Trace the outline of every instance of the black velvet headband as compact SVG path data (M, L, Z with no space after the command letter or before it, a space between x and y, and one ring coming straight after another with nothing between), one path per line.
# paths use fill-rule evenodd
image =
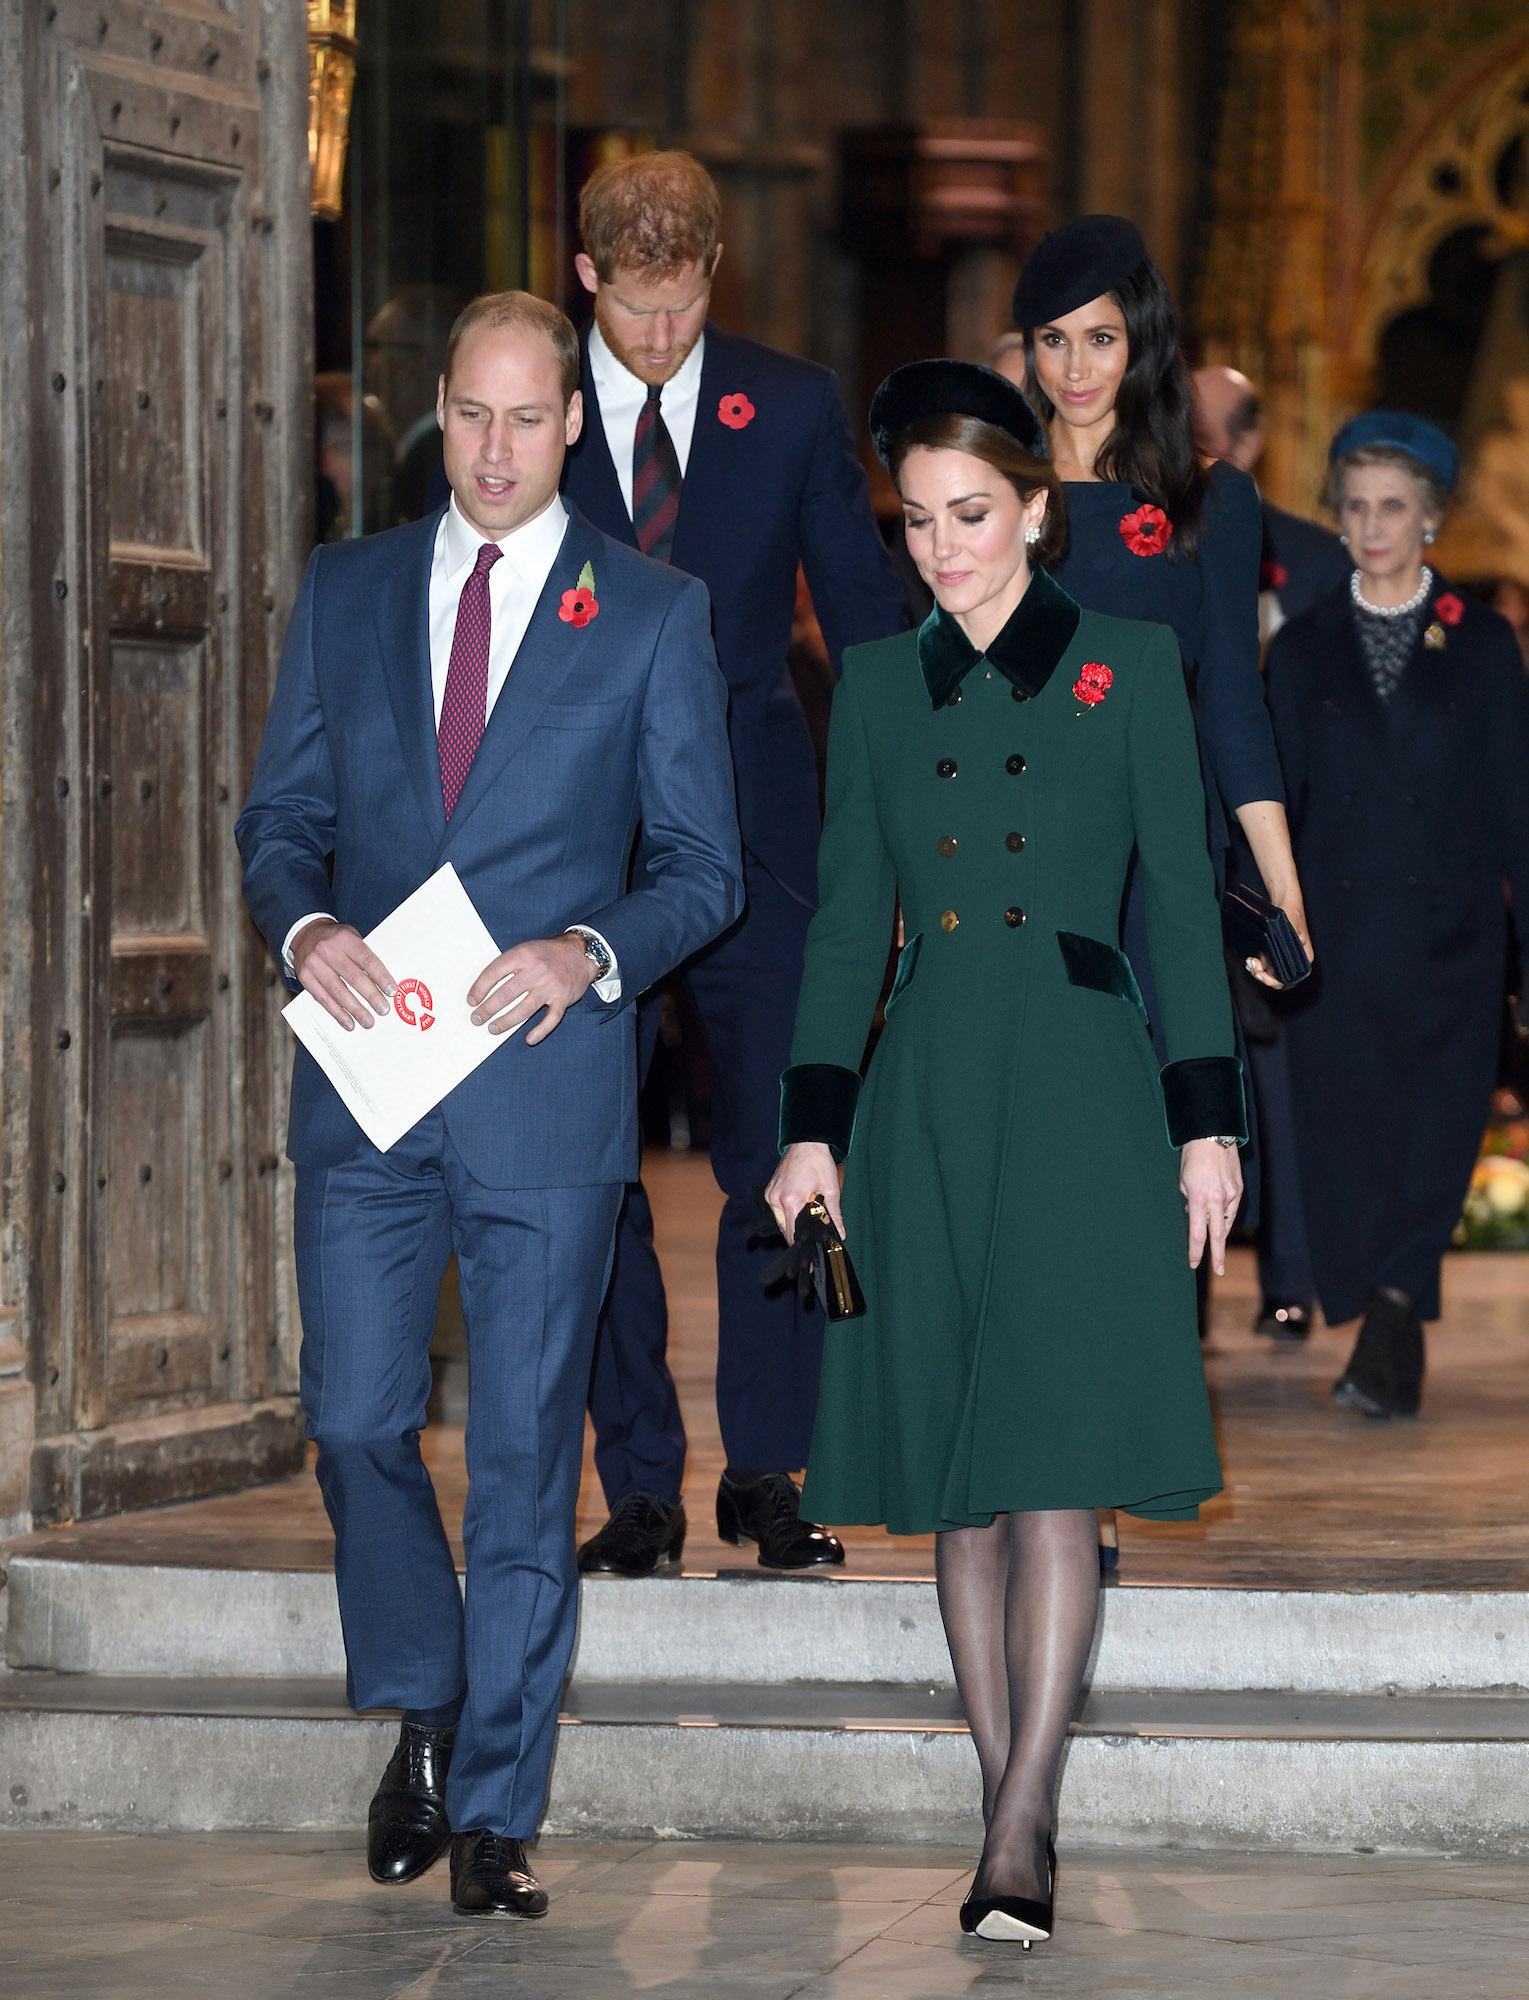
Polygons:
M1013 309L1016 326L1026 330L1052 322L1116 288L1147 256L1146 245L1136 225L1120 216L1097 214L1081 217L1048 233L1023 266L1014 294Z
M1048 437L1040 418L1022 392L1005 376L978 364L956 360L926 360L899 367L880 384L872 399L869 422L873 446L882 463L890 469L892 449L908 426L927 417L954 415L972 417L1005 433L1037 460L1049 460Z

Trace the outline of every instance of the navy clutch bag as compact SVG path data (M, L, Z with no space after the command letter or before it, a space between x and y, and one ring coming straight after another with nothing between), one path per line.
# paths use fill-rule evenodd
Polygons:
M1222 899L1223 932L1228 950L1240 963L1251 957L1262 958L1284 987L1294 986L1309 976L1312 967L1293 924L1283 910L1259 891L1247 886L1228 887Z
M761 1282L767 1288L788 1279L796 1287L804 1301L815 1292L827 1320L834 1321L863 1316L867 1305L843 1242L821 1198L815 1198L804 1206L796 1218L793 1242L761 1273ZM784 1240L761 1194L761 1217L750 1241Z

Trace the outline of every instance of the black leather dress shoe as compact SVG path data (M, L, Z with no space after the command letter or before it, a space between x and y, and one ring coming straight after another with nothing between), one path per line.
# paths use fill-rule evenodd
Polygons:
M1418 1413L1425 1364L1424 1335L1410 1299L1400 1293L1383 1288L1372 1296L1345 1371L1333 1387L1333 1400L1341 1407L1358 1412L1371 1421L1387 1421L1398 1416L1414 1416Z
M728 1544L757 1543L759 1566L790 1570L843 1565L844 1545L823 1527L799 1517L800 1494L793 1481L785 1473L772 1473L748 1484L736 1484L723 1473L716 1498L718 1536Z
M1262 1302L1259 1314L1254 1324L1254 1331L1277 1342L1292 1343L1304 1342L1309 1338L1312 1324L1312 1308L1310 1302L1266 1297Z
M529 1866L522 1842L480 1828L456 1835L452 1844L451 1871L453 1909L459 1914L475 1916L534 1918L546 1915L550 1901Z
M369 1872L375 1881L394 1885L410 1882L428 1870L443 1854L452 1838L445 1807L444 1792L455 1735L455 1729L427 1729L404 1721L397 1746L369 1807L367 1844Z
M578 1567L581 1574L612 1574L636 1579L653 1573L660 1563L677 1565L681 1560L687 1525L683 1501L668 1502L651 1493L635 1492L617 1502L604 1526L578 1549Z

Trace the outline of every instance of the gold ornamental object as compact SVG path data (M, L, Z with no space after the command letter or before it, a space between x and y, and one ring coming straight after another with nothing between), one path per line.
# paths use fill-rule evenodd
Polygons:
M312 178L311 210L314 216L328 221L340 217L349 118L356 67L356 28L357 0L307 0L310 87L309 106L309 147Z

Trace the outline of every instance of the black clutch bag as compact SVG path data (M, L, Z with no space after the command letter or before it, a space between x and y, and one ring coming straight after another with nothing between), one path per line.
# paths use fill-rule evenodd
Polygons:
M1256 889L1240 885L1227 888L1222 900L1223 931L1227 947L1240 964L1249 958L1262 958L1284 987L1294 986L1309 976L1312 966L1293 924L1283 910Z
M795 1285L804 1301L815 1292L827 1320L834 1321L860 1317L866 1312L866 1303L846 1248L821 1198L816 1197L802 1208L796 1219L793 1240L760 1276L766 1288L788 1280ZM784 1240L781 1230L760 1195L761 1218L752 1241Z

